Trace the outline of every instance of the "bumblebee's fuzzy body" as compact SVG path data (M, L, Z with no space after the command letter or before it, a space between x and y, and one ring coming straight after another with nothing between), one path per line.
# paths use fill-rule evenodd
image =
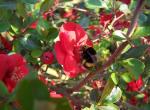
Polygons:
M82 58L83 59L82 62L82 64L85 65L83 66L87 68L94 67L97 60L96 55L96 51L91 47L84 47L83 49Z

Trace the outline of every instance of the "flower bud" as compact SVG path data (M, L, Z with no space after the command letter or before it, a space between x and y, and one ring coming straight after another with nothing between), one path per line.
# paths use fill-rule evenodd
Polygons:
M52 63L54 60L54 56L52 52L48 51L46 52L44 52L41 58L41 61L45 64L52 64Z

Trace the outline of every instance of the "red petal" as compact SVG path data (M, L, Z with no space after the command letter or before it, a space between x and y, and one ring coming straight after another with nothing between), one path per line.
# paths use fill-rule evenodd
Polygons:
M93 42L92 41L88 39L86 42L86 45L90 47L93 47Z
M55 43L54 50L55 48L56 58L58 62L58 63L63 65L64 63L64 61L66 54L62 49L60 41L58 41Z
M130 104L135 105L137 104L137 99L135 97L131 97L130 101L129 102Z
M38 20L30 24L29 28L34 29L36 29L38 21Z
M73 56L67 55L69 56L66 56L64 65L62 66L64 66L64 70L67 76L68 75L70 77L75 77L79 74L80 70L79 64L77 64L76 60Z
M0 40L4 47L9 50L12 50L12 46L10 42L5 38L1 36L0 35Z
M74 40L70 37L72 36L69 36L65 33L61 32L59 35L61 43L61 48L68 54L73 55L74 44Z
M61 32L65 32L69 35L67 36L70 37L76 41L77 43L81 38L86 37L87 37L86 34L86 33L82 27L78 24L72 22L68 22L64 24L63 25L60 29ZM73 31L75 32L72 32Z
M21 79L29 73L29 72L28 68L24 65L18 67L19 69L19 71L18 74L19 72L18 77Z
M66 71L70 71L75 72L77 67L78 67L76 60L73 56L67 55L65 58L64 68ZM71 64L70 65L70 63L71 63Z
M7 87L9 92L11 93L15 87L16 86L16 82L14 81L9 78L5 79L4 83L5 83Z
M75 30L77 42L82 41L81 39L88 39L88 37L86 33L82 27L78 24L76 24L76 26Z
M26 65L26 60L19 54L13 54L9 56L9 61L11 66L15 66Z
M53 98L63 98L63 95L62 94L58 94L54 91L51 91L50 93L50 97Z
M137 87L140 89L143 85L143 81L141 75L138 80L136 82Z
M75 31L76 27L76 23L72 22L68 22L64 24L63 25L64 30L69 31ZM60 29L60 31L61 31L61 30Z
M8 67L8 58L7 60L8 56L4 54L0 54L0 80L3 80L4 76L5 77Z
M118 0L128 5L131 3L131 0Z
M101 13L100 20L100 24L104 26L105 27L110 23L113 17L113 15L111 14L107 14L103 13L102 15Z

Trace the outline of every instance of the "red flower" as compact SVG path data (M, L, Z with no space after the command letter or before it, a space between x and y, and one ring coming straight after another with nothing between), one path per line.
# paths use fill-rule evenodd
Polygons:
M91 46L92 46L92 42L88 39L88 37L86 33L80 25L72 22L68 22L68 23L63 24L60 29L59 37L59 41L56 42L55 45L56 58L57 58L59 64L61 64L64 70L65 74L69 76L70 77L75 77L85 69L81 64L81 48L86 45Z
M44 52L41 58L41 61L45 64L52 64L54 60L54 56L52 52L48 51L46 52Z
M11 51L12 50L12 46L10 42L4 37L0 36L0 41L7 50Z
M137 100L134 96L132 97L131 98L129 102L130 104L135 105L137 104Z
M134 80L128 83L127 86L127 91L138 91L143 85L143 81L141 75L138 80Z
M102 13L100 16L100 23L105 29L110 23L111 25L112 20L113 22L114 17L119 18L120 16L120 19L116 20L113 24L113 27L118 30L126 28L128 28L130 24L130 22L124 19L121 18L125 15L124 14L124 13L120 11L118 11L113 15L111 12L110 14Z
M36 29L38 22L38 20L36 20L36 21L31 23L29 27L29 28L34 29Z
M58 94L54 91L51 91L50 93L50 97L53 98L63 98L63 95L62 94Z
M144 92L144 98L143 102L146 103L148 103L148 97L149 97L147 92Z
M123 3L127 4L128 6L131 2L131 0L118 0L121 1Z
M18 54L14 54L9 56L5 54L0 54L0 74L1 72L0 76L0 80L2 80L5 84L7 87L10 93L11 92L12 92L16 85L18 81L24 77L26 74L27 76L28 70L26 66L26 62L24 58L20 55Z
M122 20L124 21L117 21L114 25L115 29L118 30L122 29L127 28L130 26L130 22L128 21Z
M111 14L102 13L100 16L100 24L105 27L107 27L112 20L113 16L113 14L109 13Z

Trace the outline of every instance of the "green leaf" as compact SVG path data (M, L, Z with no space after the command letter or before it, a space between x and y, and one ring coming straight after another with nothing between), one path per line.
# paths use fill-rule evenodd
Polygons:
M84 28L88 28L89 24L89 17L85 16L81 18L79 22L80 25Z
M31 53L31 56L34 58L39 58L42 54L42 50L38 49L35 49L37 50L33 50Z
M12 110L11 106L9 104L5 103L1 103L0 108L0 110Z
M0 8L8 9L13 10L17 9L16 8L16 2L14 1L6 1L4 2L0 2Z
M34 4L38 2L38 0L21 0L21 2L30 4Z
M87 107L81 110L98 110L96 105L92 104L89 109L89 107Z
M37 79L30 79L30 80L25 79L21 81L17 88L16 94L16 98L19 103L22 110L33 110L34 106L34 105L36 102L37 101L48 101L49 97L48 89L42 82Z
M33 39L33 36L32 38L30 34L26 34L21 40L20 38L21 45L26 49L30 50L34 50L39 48L39 46L40 45L36 44L36 39Z
M122 91L121 90L119 87L114 87L109 96L106 97L105 102L106 103L115 103L119 101L122 95Z
M44 0L44 1L41 6L40 11L42 13L46 11L48 11L48 9L49 9L53 6L54 2L54 0Z
M138 21L139 26L140 25L144 25L144 23L146 23L148 19L148 18L145 14L141 13L143 14L140 14Z
M132 79L132 75L130 73L126 72L124 73L123 73L120 75L123 80L127 83L129 83Z
M107 8L107 6L105 2L101 0L85 0L85 4L87 8L91 9L102 8Z
M131 38L137 38L145 36L149 36L150 34L149 30L150 32L150 26L139 26L136 30L132 36L134 36Z
M121 61L123 62L122 65L130 72L134 75L136 79L138 79L140 75L144 70L145 66L144 63L137 59L133 58L131 58Z
M16 8L17 13L21 16L26 17L26 9L25 11L26 8L24 3L17 3L17 10Z
M6 21L0 21L0 32L4 32L8 30L10 28L10 24Z
M49 30L48 36L45 37L45 40L48 41L54 41L54 40L58 35L58 30L56 28L50 27Z
M129 14L130 12L130 11L127 4L121 4L119 8L120 11L126 13L124 14Z
M55 107L52 109L53 108L49 109L47 110L62 110L62 108L65 110L71 110L70 106L67 99L65 98L58 99L54 98L50 98L49 101L51 104L51 106ZM43 110L42 108L41 110Z
M117 85L119 81L119 80L116 73L112 73L111 76L111 78L115 85Z
M140 93L135 96L135 97L139 99L140 99L144 98L145 94L144 93Z
M3 8L4 9L0 9L1 16L0 17L1 22L6 22L7 21L8 23L8 18L9 20L11 13L10 15L11 11L9 10L7 10ZM11 15L11 17L12 17L12 16Z
M100 99L99 104L101 105L105 99L111 92L115 85L111 78L109 78L105 86Z
M5 85L1 80L0 83L0 96L7 95L8 93L7 87Z
M142 56L145 52L145 50L150 46L146 45L141 45L134 48L131 48L121 56L123 59L132 58L138 58ZM136 54L135 55L135 53L136 53Z
M150 75L150 57L149 57L144 58L146 59L144 63L145 63L145 68L144 72L149 75Z
M126 39L125 38L124 33L120 30L115 30L113 33L113 39L117 41L121 41Z
M92 104L90 108L90 110L98 110L96 106L97 105Z
M142 104L140 108L142 109L140 110L149 110L150 106L150 104Z
M45 20L41 18L38 20L37 29L37 30L40 35L47 36L48 35L48 31L50 27L50 23L49 25L48 21Z
M114 104L110 104L103 106L99 106L99 110L120 110L118 106Z

